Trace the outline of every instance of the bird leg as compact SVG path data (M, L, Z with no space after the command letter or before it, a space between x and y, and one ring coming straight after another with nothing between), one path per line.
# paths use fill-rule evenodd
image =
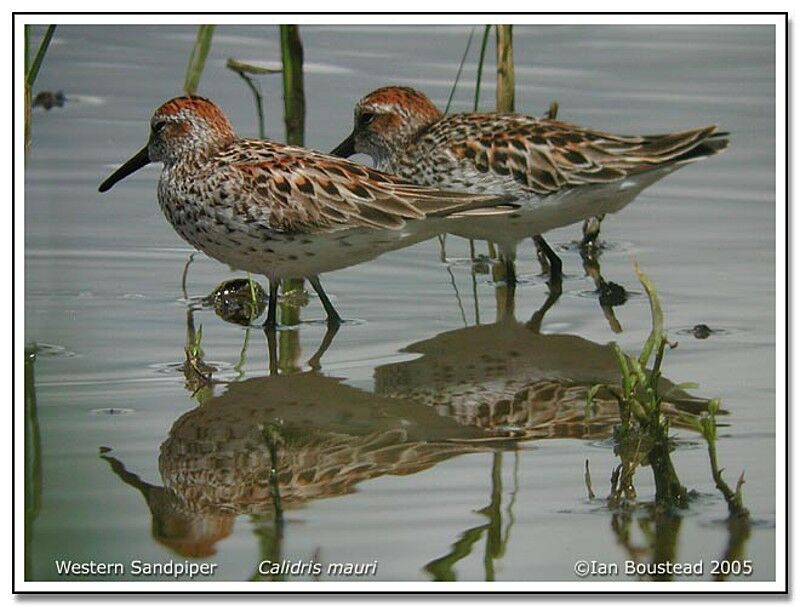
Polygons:
M537 253L540 259L545 258L550 278L548 284L552 288L557 287L560 291L562 280L562 261L547 243L541 235L534 235L533 239L537 249Z
M308 279L315 291L319 297L327 315L328 327L337 327L341 325L342 319L337 312L323 289L318 276L316 275L308 276Z

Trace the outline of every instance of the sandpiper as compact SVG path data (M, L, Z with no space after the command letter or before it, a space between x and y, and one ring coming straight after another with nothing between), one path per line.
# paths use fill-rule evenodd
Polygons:
M100 185L100 193L150 162L164 163L157 191L160 207L179 235L204 253L234 268L268 276L270 283L269 309L265 327L275 328L278 280L289 277L307 277L323 303L330 324L337 325L342 321L322 288L317 274L344 267L429 237L433 217L457 216L464 213L490 212L507 199L493 194L473 195L432 189L335 157L299 147L289 146L269 141L238 138L225 114L210 100L195 96L181 96L166 102L153 113L148 144Z
M726 133L720 133L714 125L685 131L653 136L625 136L596 131L559 121L510 113L467 113L444 115L423 93L408 87L390 86L375 90L361 99L355 106L353 132L331 153L344 158L361 152L372 157L377 168L417 183L444 189L476 193L508 194L521 199L537 199L570 188L587 185L612 183L667 164L689 161L716 153L727 145Z

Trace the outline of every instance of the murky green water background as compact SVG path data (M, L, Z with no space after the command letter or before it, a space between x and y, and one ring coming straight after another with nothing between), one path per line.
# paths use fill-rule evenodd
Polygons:
M210 309L195 310L192 322L203 327L202 347L220 385L196 393L180 371L187 333L187 305L180 288L181 272L190 252L161 215L154 198L158 168L148 168L101 197L97 184L144 143L152 109L181 90L194 27L58 27L36 90L63 90L71 101L62 109L35 110L25 186L25 340L41 348L34 365L40 476L31 482L35 511L26 562L31 580L58 579L53 560L124 562L195 558L219 563L215 580L248 580L263 559L375 562L379 580L576 580L572 566L577 559L622 563L634 550L641 560L707 561L721 557L729 543L725 505L713 486L701 438L684 430L674 460L683 483L701 493L684 516L664 524L636 512L628 524L585 495L584 460L589 460L596 493L604 497L615 461L606 426L587 439L572 437L570 420L549 425L553 439L534 438L498 448L480 439L513 427L493 398L509 380L589 383L613 376L612 339L632 354L645 340L650 325L648 305L631 267L636 258L660 291L671 336L681 343L667 358L663 374L675 383L697 381L696 396L721 398L727 412L717 448L730 482L744 469L746 502L755 520L741 556L754 561L753 579L773 580L775 512L774 33L771 27L515 27L517 110L540 115L557 98L562 119L610 131L651 133L717 123L733 134L729 151L671 174L603 224L602 274L635 293L616 313L624 332L612 333L573 245L579 224L549 233L565 264L564 292L535 335L521 327L548 295L529 241L521 245L515 326L490 326L497 316L495 290L486 274L471 274L467 240L447 238L448 263L442 263L435 239L323 277L326 287L344 317L360 320L341 329L316 374L305 364L324 336L323 323L305 323L284 365L299 368L292 376L268 377L265 339L259 328L250 329L245 363L236 369L248 330L222 321ZM302 27L306 64L307 146L328 151L351 129L352 105L361 95L388 82L418 86L443 108L470 30L465 27ZM279 62L277 27L218 27L200 92L220 103L242 136L256 135L251 93L224 65L226 58ZM286 495L286 525L278 540L263 476L267 451L253 439L256 423L284 418L288 453L298 473ZM232 273L199 254L189 271L187 289L194 303ZM269 137L284 138L279 75L263 78ZM478 41L477 34L453 108L470 109ZM641 499L653 498L652 474L645 468L636 476ZM681 332L701 322L719 331L703 341ZM492 107L493 62L487 65L482 107ZM302 317L318 321L324 313L313 298ZM534 412L549 418L543 403Z

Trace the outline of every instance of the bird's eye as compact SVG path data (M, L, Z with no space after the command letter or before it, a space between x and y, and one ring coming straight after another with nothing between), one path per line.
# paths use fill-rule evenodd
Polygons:
M152 126L152 131L157 134L161 132L165 127L167 123L165 122L167 121L161 121L154 123Z
M359 126L365 126L369 124L376 118L376 113L366 112L359 116Z

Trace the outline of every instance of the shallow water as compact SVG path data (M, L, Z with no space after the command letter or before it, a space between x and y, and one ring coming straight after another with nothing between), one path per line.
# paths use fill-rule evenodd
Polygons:
M281 335L281 375L270 376L264 333L225 322L196 301L234 273L199 253L188 270L186 299L180 277L191 252L161 215L155 200L156 168L148 167L104 196L97 193L98 182L144 144L151 110L180 91L194 27L59 26L36 89L64 91L70 101L62 108L35 111L25 186L25 341L38 346L27 396L36 413L29 418L31 526L26 563L29 580L59 580L53 560L120 562L197 559L220 564L212 580L253 579L260 561L379 562L374 580L577 580L572 567L577 559L622 563L634 549L642 561L694 561L718 559L738 538L725 527L726 506L713 486L701 437L681 428L674 461L683 483L700 494L681 518L652 518L643 508L627 520L614 517L602 503L616 459L611 449L609 421L588 427L574 420L583 412L582 399L512 398L523 389L550 383L578 387L614 378L613 340L629 353L637 352L651 328L648 303L631 267L634 258L658 287L671 337L681 343L665 360L664 375L674 383L699 382L694 396L720 397L727 412L717 448L729 482L746 471L745 500L755 522L739 556L754 561L753 581L775 578L775 353L774 33L771 27L515 27L517 110L539 115L557 98L563 120L611 131L651 133L717 123L733 134L729 151L666 176L603 223L602 274L633 293L615 312L623 332L613 332L574 246L580 223L547 233L564 262L563 295L543 317L538 335L522 325L545 303L548 291L529 240L520 246L514 322L494 325L503 296L486 273L472 273L467 240L448 236L444 263L435 238L323 277L327 291L347 319L315 372L307 365L326 332L323 322L309 322ZM420 87L443 108L469 33L468 27L328 27L304 27L308 146L328 151L350 131L353 104L362 94L391 82ZM243 137L257 134L252 98L240 79L223 66L227 58L278 63L277 27L218 27L200 92L219 102ZM266 476L269 454L256 425L283 419L283 479L284 531L278 537ZM182 374L187 334L201 325L204 362L214 368L215 385L206 388ZM283 139L279 76L263 77L269 137ZM470 109L480 27L452 108ZM650 469L641 469L636 480L641 500L653 499ZM314 296L300 314L305 321L324 318L319 301ZM492 65L487 65L482 108L493 104ZM701 322L717 331L701 341L685 332ZM588 459L597 500L587 498L583 475ZM623 575L586 580L625 580Z

